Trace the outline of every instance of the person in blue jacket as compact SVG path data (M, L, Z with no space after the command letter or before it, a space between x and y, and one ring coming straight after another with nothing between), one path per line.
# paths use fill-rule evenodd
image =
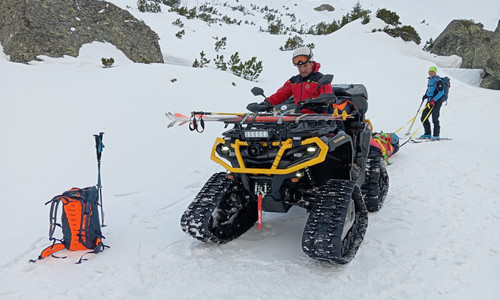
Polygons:
M422 96L422 101L427 100L427 104L421 115L421 120L423 123L424 130L424 134L419 138L439 139L440 131L440 122L439 124L440 109L443 103L444 95L445 93L443 80L437 75L437 67L433 66L429 68L428 73L429 74L426 93ZM431 116L434 127L431 136L431 126L429 120Z

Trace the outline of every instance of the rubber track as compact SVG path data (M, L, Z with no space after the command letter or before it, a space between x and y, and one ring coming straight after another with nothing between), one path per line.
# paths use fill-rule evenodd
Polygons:
M384 202L388 192L389 186L389 177L380 151L376 150L370 150L370 152L366 162L366 169L365 182L361 188L366 205L369 212L374 212L380 210Z
M249 201L246 205L238 204L232 200L238 197L245 198L241 195L233 194L233 189L236 185L235 181L228 179L225 171L211 176L181 217L181 227L184 232L201 241L206 242L212 242L220 244L230 241L240 236L253 226L257 219L257 210L255 201Z
M312 258L320 260L344 264L350 262L354 257L364 237L368 223L368 213L361 194L360 188L354 182L345 180L330 180L328 183L318 188L316 196L307 197L310 204L310 214L303 233L302 242L303 252ZM342 242L341 237L349 203L351 198L355 201L356 219L354 224Z

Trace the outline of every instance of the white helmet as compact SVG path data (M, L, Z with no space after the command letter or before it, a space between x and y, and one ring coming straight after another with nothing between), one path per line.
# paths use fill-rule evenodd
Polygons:
M294 65L301 65L306 63L312 60L313 58L313 54L312 50L308 47L306 46L302 46L304 47L297 48L293 53L292 57L292 61Z

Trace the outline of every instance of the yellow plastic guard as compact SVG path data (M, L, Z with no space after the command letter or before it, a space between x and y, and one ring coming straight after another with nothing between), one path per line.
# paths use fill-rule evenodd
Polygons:
M236 173L262 174L267 175L282 175L291 173L309 166L319 164L325 160L328 151L328 147L319 137L313 137L301 141L301 145L316 144L320 150L317 156L309 160L285 169L278 169L278 166L285 151L292 148L292 138L282 142L272 142L272 146L279 146L280 148L270 169L258 168L249 168L245 167L245 164L241 155L240 148L242 146L248 146L248 142L242 141L236 138L235 142L230 144L231 148L233 148L239 165L239 167L232 167L216 155L216 147L220 144L225 144L225 140L222 138L217 138L212 149L211 155L211 159L224 167L231 172ZM263 145L267 145L267 143L262 143Z

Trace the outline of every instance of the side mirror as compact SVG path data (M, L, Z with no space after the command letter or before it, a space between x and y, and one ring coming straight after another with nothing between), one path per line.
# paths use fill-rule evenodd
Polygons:
M324 85L329 84L333 81L334 75L330 74L327 74L320 78L318 82L318 87L320 87Z
M335 76L331 74L327 74L318 80L318 85L316 89L315 89L311 95L315 95L313 94L321 87L327 84L330 84L332 81L334 77Z
M251 89L252 94L255 96L260 96L258 95L265 97L263 88L255 87Z

